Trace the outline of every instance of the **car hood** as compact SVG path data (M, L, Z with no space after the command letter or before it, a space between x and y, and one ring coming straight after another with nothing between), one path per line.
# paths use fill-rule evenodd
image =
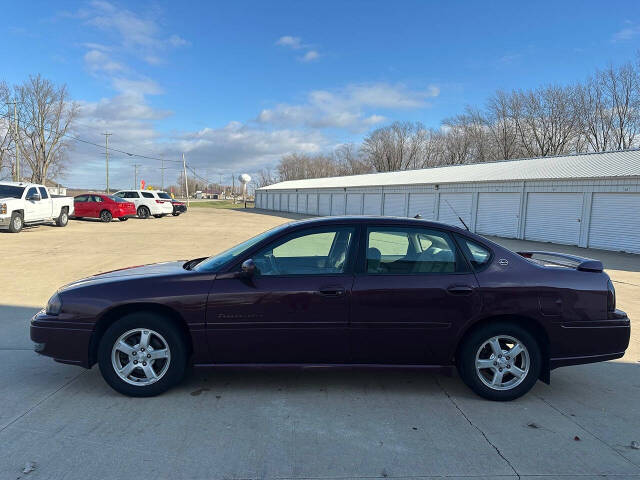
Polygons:
M157 277L188 273L189 271L182 268L187 260L180 260L178 261L166 262L129 267L105 272L70 283L61 288L60 291L63 291L83 286L93 285L115 281L132 280L144 277Z

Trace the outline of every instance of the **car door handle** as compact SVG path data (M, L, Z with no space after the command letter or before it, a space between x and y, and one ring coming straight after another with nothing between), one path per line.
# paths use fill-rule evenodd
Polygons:
M325 287L320 289L319 292L321 295L331 297L339 297L344 295L345 293L345 288L341 287L335 287L331 286L333 287Z
M471 295L473 292L473 287L466 285L454 285L447 288L448 292L454 295Z

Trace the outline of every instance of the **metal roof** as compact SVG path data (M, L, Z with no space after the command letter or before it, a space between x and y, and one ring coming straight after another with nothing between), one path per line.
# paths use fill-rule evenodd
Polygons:
M580 154L561 156L536 158L465 165L447 166L422 169L348 176L286 181L264 187L258 190L270 190L355 187L401 185L440 184L500 181L511 181L635 177L640 177L640 150L628 150L624 151Z

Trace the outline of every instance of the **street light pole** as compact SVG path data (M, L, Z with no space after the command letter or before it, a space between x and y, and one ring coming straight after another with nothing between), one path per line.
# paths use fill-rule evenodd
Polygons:
M103 133L104 136L105 134L105 147L106 169L106 190L107 196L110 192L109 183L109 159L108 142L108 138L113 134L109 133Z

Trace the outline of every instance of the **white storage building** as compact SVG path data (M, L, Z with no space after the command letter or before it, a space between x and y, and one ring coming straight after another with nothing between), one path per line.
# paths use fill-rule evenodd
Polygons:
M458 214L474 233L636 253L640 253L640 150L582 154L382 173L281 182L256 190L256 208L313 215L359 215L412 216L420 214L423 218L460 226Z

